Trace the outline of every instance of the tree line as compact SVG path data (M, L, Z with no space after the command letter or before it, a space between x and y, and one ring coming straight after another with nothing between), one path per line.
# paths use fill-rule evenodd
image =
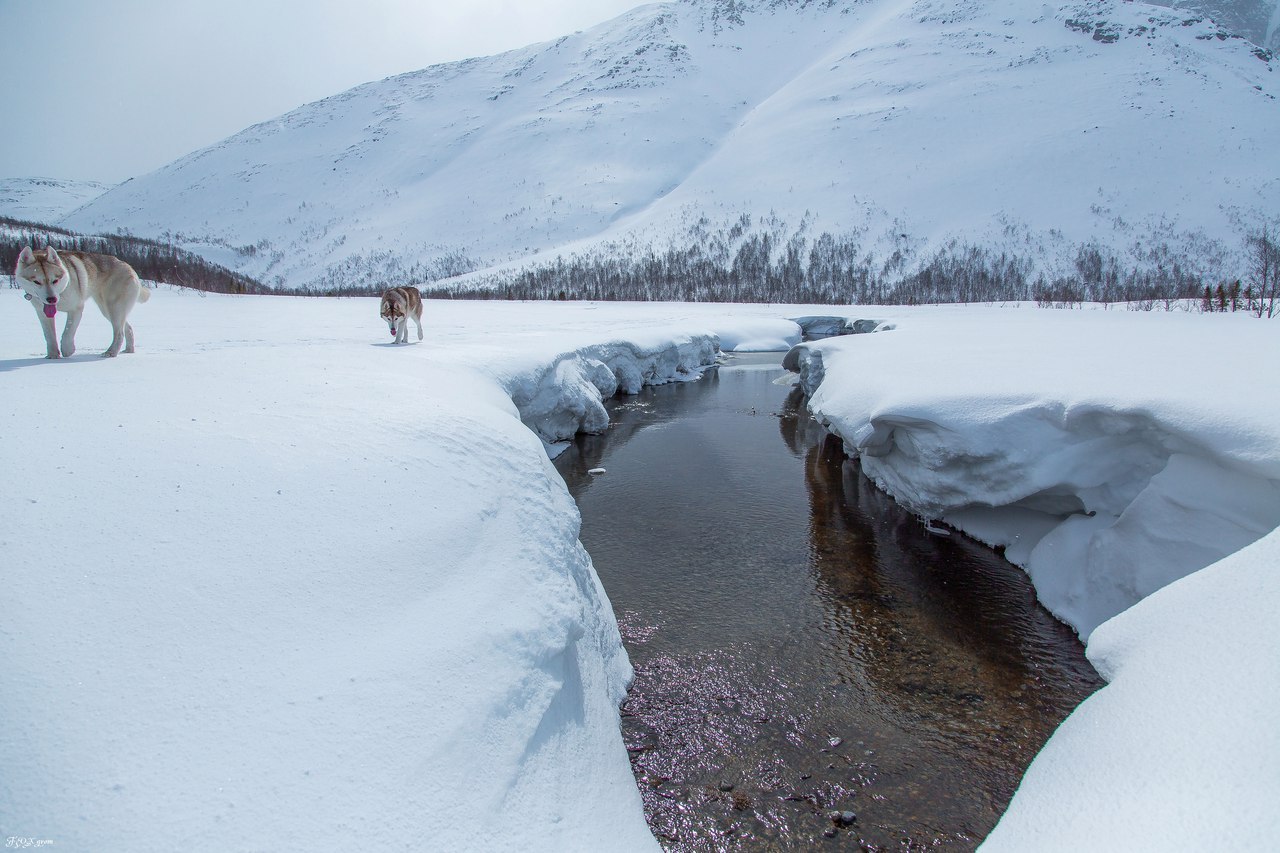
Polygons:
M907 235L882 259L865 250L859 236L824 233L810 240L802 232L784 238L768 227L747 234L745 216L724 235L698 234L684 245L664 248L611 246L514 270L469 277L464 283L439 283L423 290L433 298L536 300L707 301L820 304L890 304L905 305L1033 301L1043 307L1076 307L1086 303L1123 304L1140 310L1184 304L1208 306L1203 294L1231 288L1231 282L1208 280L1192 250L1181 253L1167 243L1156 243L1140 257L1127 260L1096 243L1077 246L1069 269L1049 275L1029 256L951 241L920 262L913 258ZM1265 227L1248 235L1244 290L1233 305L1245 306L1259 316L1274 316L1280 285L1280 249L1273 230Z
M1141 310L1189 303L1207 311L1246 310L1260 317L1275 316L1280 288L1280 243L1275 227L1266 224L1246 234L1244 264L1237 277L1209 280L1202 260L1205 255L1222 255L1221 247L1190 246L1181 250L1159 240L1126 259L1092 242L1077 246L1068 268L1049 275L1032 257L951 240L922 260L908 235L891 230L887 254L876 255L864 246L862 233L809 235L806 223L792 233L773 217L754 221L745 213L727 227L713 230L704 216L688 228L682 243L661 248L638 242L604 245L586 252L503 271L472 273L479 265L459 252L412 263L385 251L349 258L303 289L278 280L270 286L206 260L169 242L122 235L87 236L49 226L0 217L0 264L12 271L21 247L31 245L113 254L131 264L142 278L218 293L350 296L376 295L392 284L416 285L430 298L462 299L730 302L822 304L922 304L1033 301L1044 307L1076 307L1086 303L1123 304ZM471 272L462 282L448 279Z
M167 242L123 235L84 235L56 227L0 216L0 270L11 277L22 248L28 245L38 249L50 244L57 250L70 250L113 255L130 264L142 279L216 293L251 294L278 293L277 289L267 287L257 280L208 261L198 255Z

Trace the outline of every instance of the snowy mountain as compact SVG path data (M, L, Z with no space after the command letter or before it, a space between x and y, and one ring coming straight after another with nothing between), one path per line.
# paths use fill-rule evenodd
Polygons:
M1201 14L1211 18L1228 32L1237 34L1269 50L1280 50L1280 4L1273 0L1175 0L1161 5L1168 5L1180 10Z
M97 182L62 180L46 178L0 178L0 216L31 222L48 223L61 219L74 210L107 191L112 185Z
M210 259L278 285L309 286L419 282L478 270L552 263L559 256L715 244L725 265L754 232L801 248L825 234L849 242L870 266L910 271L947 246L976 246L1028 259L1050 277L1090 244L1135 265L1180 262L1211 276L1251 227L1280 211L1280 76L1272 53L1196 11L1128 2L1033 4L1005 0L682 0L645 6L585 32L491 57L446 64L368 84L297 109L113 189L63 220L69 228L171 238ZM1265 39L1275 37L1276 3L1240 1L1216 3Z

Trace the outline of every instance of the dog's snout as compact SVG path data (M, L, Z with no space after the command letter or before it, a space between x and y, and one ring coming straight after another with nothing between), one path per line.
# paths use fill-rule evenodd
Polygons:
M56 296L50 296L45 299L46 304L56 304L58 300Z

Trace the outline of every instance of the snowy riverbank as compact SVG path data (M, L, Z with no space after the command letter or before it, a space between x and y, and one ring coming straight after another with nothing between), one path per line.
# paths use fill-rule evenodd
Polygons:
M110 330L92 308L86 314L73 360L47 363L33 312L16 291L0 291L0 395L4 400L2 558L7 582L0 617L3 654L0 835L53 840L60 850L581 849L653 848L618 729L616 709L631 674L611 611L578 539L578 512L528 423L549 440L601 425L599 395L623 384L693 377L717 352L708 312L664 307L430 304L424 344L388 346L375 300L204 297L163 289L133 314L140 352L112 360L97 358ZM795 325L758 310L725 331L793 334Z
M163 289L133 314L140 353L101 361L105 320L87 311L75 359L49 364L31 308L13 291L0 291L0 392L5 402L0 543L8 590L1 607L0 833L53 841L63 850L315 850L342 846L456 849L652 849L618 728L616 708L630 673L610 608L577 537L578 513L546 457L546 443L601 424L600 397L648 381L691 378L723 348L794 344L793 316L827 312L774 306L429 303L423 344L389 346L373 300L205 297ZM1263 524L1280 470L1280 437L1265 393L1241 393L1223 364L1272 364L1278 354L1270 325L1238 318L960 308L867 313L896 322L897 330L820 344L827 378L814 400L848 439L863 426L832 414L855 399L902 430L952 411L970 418L947 433L970 443L992 437L986 425L1084 404L1101 435L1063 461L1054 442L1072 430L1018 429L1016 463L1073 472L1095 457L1124 473L1120 490L1082 483L1071 493L1100 517L1137 486L1156 447L1193 457L1200 479L1172 478L1170 506L1181 482L1208 488L1250 477L1259 500L1236 502L1252 524ZM1146 651L1189 620L1280 605L1274 582L1217 582L1221 565L1172 586L1095 632L1112 685L1086 703L1088 735L1070 734L1078 713L1048 745L996 836L1013 848L1042 845L1035 812L1074 786L1114 800L1120 764L1092 767L1138 726L1185 755L1190 697L1143 682L1169 663ZM1252 672L1206 639L1187 674L1236 697L1214 710L1259 763L1240 763L1201 742L1213 772L1192 783L1135 754L1133 775L1177 817L1230 842L1233 823L1265 839L1277 819L1267 810L1251 823L1230 804L1276 799L1275 776L1247 775L1280 757L1266 712L1280 696L1272 646L1251 657ZM1276 560L1264 542L1236 558L1273 577ZM1204 516L1199 502L1183 516L1148 515L1136 534ZM1147 362L1116 366L1099 354L1111 342ZM1205 790L1204 778L1234 779L1243 790ZM1170 362L1207 365L1172 382ZM1077 505L1047 485L1050 510ZM918 452L943 459L953 451L919 442ZM1115 438L1133 431L1136 463ZM1107 392L1080 397L1089 379ZM993 495L995 477L977 479Z
M1117 312L1032 312L939 308L912 312L892 311L884 332L803 345L792 354L818 417L844 438L870 478L921 515L949 523L1006 550L1007 557L1026 568L1043 603L1088 640L1088 657L1110 684L1075 711L1039 755L986 850L1159 849L1267 849L1280 829L1275 706L1280 703L1280 658L1271 617L1279 610L1280 482L1280 397L1258 388L1256 365L1280 363L1280 327L1243 317Z

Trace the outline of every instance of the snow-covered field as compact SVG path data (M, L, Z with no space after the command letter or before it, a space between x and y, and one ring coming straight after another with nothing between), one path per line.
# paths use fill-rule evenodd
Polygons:
M547 442L603 425L600 397L648 381L694 379L720 348L786 346L798 336L790 317L822 311L776 306L430 302L424 343L394 347L372 301L208 296L163 289L133 314L140 353L99 360L110 333L102 317L86 311L74 359L47 363L34 314L15 290L0 291L0 471L0 559L7 588L0 602L0 835L53 841L60 850L653 849L616 722L630 670L609 605L577 536L579 514L547 459ZM1079 544L1058 528L1077 524L1126 561L1093 560L1065 597L1094 618L1115 606L1115 576L1174 552L1236 547L1277 519L1280 417L1249 367L1280 363L1275 326L1246 317L971 308L845 310L897 328L819 344L825 375L813 401L852 446L868 423L869 468L906 499L914 476L928 512L960 525L973 502L1009 500L1032 486L1045 496L1019 511L1055 518L1064 550ZM1280 830L1277 726L1280 677L1269 617L1280 608L1276 535L1166 588L1093 631L1089 653L1113 684L1089 700L1048 744L991 842L998 849L1159 847L1261 847ZM1032 575L1052 592L1072 567L1060 559L1041 576ZM1138 599L1158 582L1140 572L1118 584ZM1015 529L991 513L985 531Z

